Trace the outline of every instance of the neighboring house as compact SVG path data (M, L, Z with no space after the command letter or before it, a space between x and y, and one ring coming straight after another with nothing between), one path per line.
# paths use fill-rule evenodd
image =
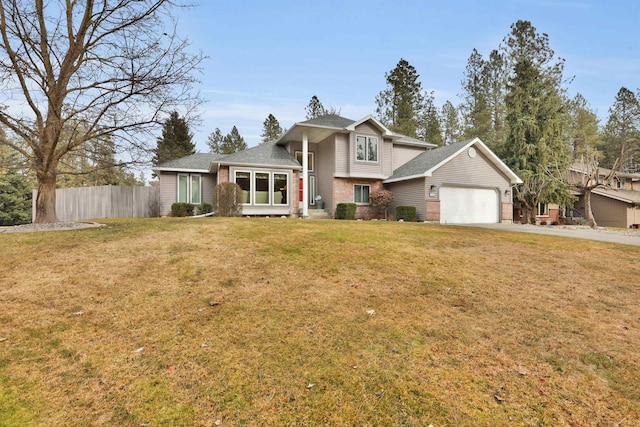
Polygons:
M594 189L591 196L591 206L595 221L599 226L625 228L637 228L640 223L640 174L635 174L616 172L611 183ZM578 198L573 207L586 217L584 194L579 192L574 192ZM599 181L604 183L605 178L611 174L611 169L599 168L598 173ZM570 170L569 174L585 174L578 166L574 165Z
M162 214L169 215L171 204L178 201L198 203L211 201L216 184L229 181L237 183L244 191L243 215L308 217L309 209L316 208L317 196L328 213L333 217L337 204L344 202L357 203L356 218L371 219L378 213L369 205L369 194L384 188L391 190L395 198L393 206L410 205L417 207L417 219L445 223L496 222L512 222L512 186L522 182L479 138L434 149L435 145L392 132L371 115L356 121L333 115L327 115L295 124L279 139L231 155L196 154L159 165L153 170L160 178Z

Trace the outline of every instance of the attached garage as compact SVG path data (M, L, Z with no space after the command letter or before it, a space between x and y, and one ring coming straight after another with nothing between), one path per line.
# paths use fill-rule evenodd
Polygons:
M440 223L449 224L495 223L500 222L499 209L498 190L489 188L480 188L458 187L444 186L440 188Z

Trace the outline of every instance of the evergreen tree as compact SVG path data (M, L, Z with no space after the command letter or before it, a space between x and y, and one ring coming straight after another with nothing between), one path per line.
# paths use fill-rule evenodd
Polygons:
M417 135L425 141L435 144L439 146L443 145L443 139L440 115L430 96L428 101L424 106L419 129Z
M263 131L261 135L263 143L279 138L283 134L283 130L275 116L270 113L263 123Z
M327 112L323 105L317 96L313 95L309 103L305 109L306 113L306 119L308 120L316 118L327 114Z
M419 132L419 122L428 123L423 117L424 107L424 97L421 84L418 79L419 75L414 67L405 60L401 58L395 68L389 72L385 73L387 87L377 95L375 100L377 105L376 113L381 121L393 131L412 137L417 137Z
M216 128L215 131L210 134L206 142L209 147L210 153L223 154L223 147L224 137L221 132L219 128Z
M602 145L602 150L604 154L603 165L606 167L612 168L618 159L621 170L628 172L638 172L640 164L640 102L634 93L623 86L617 93L614 104L609 110L609 117L604 129L604 133Z
M247 145L243 138L240 134L236 126L233 126L232 131L223 137L219 128L209 135L207 142L211 153L222 154L230 154L247 149Z
M449 101L446 101L441 110L442 125L443 143L444 145L448 145L459 140L460 140L461 133L458 109Z
M12 168L0 173L0 226L7 226L23 224L31 222L32 212L32 185L30 181L26 176Z
M190 133L188 124L185 119L180 117L178 113L174 111L165 122L163 128L162 137L157 138L157 146L154 151L153 164L156 165L175 159L183 157L195 153L195 145L192 141L193 135Z
M588 157L594 154L600 142L600 138L599 121L596 114L590 109L586 100L579 92L568 104L570 119L570 137L573 155L574 160L580 159L585 156Z
M534 223L537 203L565 203L570 197L565 187L560 185L550 174L550 170L560 173L567 169L570 158L569 144L566 138L568 124L567 115L564 109L562 82L563 60L553 62L554 52L549 46L546 34L539 35L533 26L527 21L519 21L511 26L512 30L505 40L506 50L510 66L510 75L505 102L507 115L506 120L509 128L504 147L504 161L523 179L524 184L516 188L515 193L517 199L522 203L525 215L523 219Z
M481 54L474 48L467 63L462 83L463 93L463 102L461 108L463 115L465 124L464 137L469 138L477 137L489 144L489 136L491 128L491 117L488 105L488 100L486 75L485 71L486 63Z

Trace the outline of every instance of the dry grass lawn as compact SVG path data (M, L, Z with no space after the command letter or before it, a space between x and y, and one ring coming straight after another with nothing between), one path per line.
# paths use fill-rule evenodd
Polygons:
M106 228L75 231L0 235L0 426L178 425L223 426L337 425L434 426L640 426L640 248L580 240L425 224L267 219L204 219L112 220Z

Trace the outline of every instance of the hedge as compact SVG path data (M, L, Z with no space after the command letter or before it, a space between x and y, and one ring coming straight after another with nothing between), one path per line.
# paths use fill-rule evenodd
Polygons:
M414 222L416 219L416 206L400 205L396 207L396 220L402 220L410 222Z
M336 219L354 220L356 211L356 203L338 203L336 209L336 213L335 215Z

